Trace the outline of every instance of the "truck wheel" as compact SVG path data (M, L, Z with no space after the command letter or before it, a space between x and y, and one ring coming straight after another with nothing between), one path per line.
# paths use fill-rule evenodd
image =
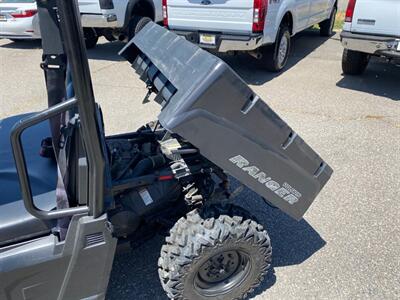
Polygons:
M129 22L128 29L128 34L129 40L133 38L148 22L152 21L152 19L148 17L144 16L133 16Z
M324 22L319 23L320 29L320 35L325 37L329 37L332 36L336 17L337 10L338 9L334 6L329 19L322 21Z
M366 53L351 50L347 49L344 49L342 59L342 69L344 74L349 75L358 75L362 74L365 70L368 64L371 56Z
M245 217L233 214L216 214L214 210L207 209L201 213L197 210L192 211L180 219L170 231L170 235L166 239L166 243L162 248L158 264L161 283L169 298L174 299L243 299L260 284L270 265L272 250L269 237L263 227L252 220Z
M268 71L274 72L278 72L282 70L286 65L289 56L291 45L291 36L288 25L281 25L281 26L278 32L276 42L272 45L265 47L262 51L263 58L262 56L263 63L265 67Z
M98 41L99 36L94 28L87 28L86 26L83 30L85 43L87 49L91 49L95 47Z

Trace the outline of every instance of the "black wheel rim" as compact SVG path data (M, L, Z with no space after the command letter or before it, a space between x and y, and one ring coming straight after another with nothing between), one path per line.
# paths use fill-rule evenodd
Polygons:
M251 263L248 255L242 251L232 250L224 251L217 254L208 259L199 269L196 275L194 281L195 288L201 295L209 297L228 293L245 281L249 274L251 267Z

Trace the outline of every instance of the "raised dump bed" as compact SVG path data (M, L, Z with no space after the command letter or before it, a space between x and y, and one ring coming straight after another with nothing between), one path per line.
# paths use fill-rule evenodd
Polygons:
M149 23L127 45L120 54L126 58L141 77L157 94L156 101L163 106L158 120L168 131L178 134L188 140L200 150L201 154L220 167L245 185L294 218L301 219L304 214L331 176L333 170L300 137L222 60L163 28L153 23Z

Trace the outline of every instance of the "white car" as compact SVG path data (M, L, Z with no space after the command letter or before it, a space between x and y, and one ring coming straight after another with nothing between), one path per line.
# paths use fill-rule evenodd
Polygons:
M39 19L38 17L36 4L35 0L0 0L0 38L4 38L14 40L14 41L26 39L40 39Z
M345 22L341 36L342 43L345 49L344 50L342 60L342 67L344 74L355 75L363 74L369 62L371 56L381 56L387 58L388 60L400 63L400 0L350 0L348 6L346 13Z
M297 33L319 23L321 35L328 36L332 34L337 8L337 0L163 0L163 11L164 23L169 29L204 48L209 48L221 52L228 52L245 51L259 59L266 68L271 71L279 71L285 67L290 51L291 37Z

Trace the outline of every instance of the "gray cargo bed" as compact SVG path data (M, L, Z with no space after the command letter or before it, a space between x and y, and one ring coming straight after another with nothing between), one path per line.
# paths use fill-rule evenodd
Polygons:
M119 53L129 61L144 81L152 84L158 91L157 101L163 106L158 120L168 131L178 134L188 140L200 150L201 154L295 219L301 219L304 214L332 174L332 169L263 101L248 86L228 65L218 58L154 23L150 23Z

